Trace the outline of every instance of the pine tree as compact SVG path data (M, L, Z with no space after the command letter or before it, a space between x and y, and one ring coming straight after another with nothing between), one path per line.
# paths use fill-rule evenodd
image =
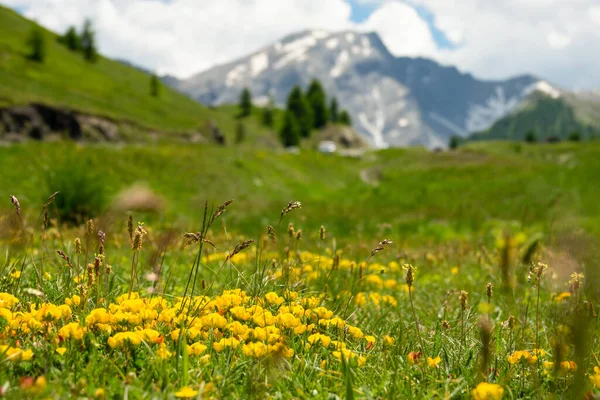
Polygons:
M273 104L272 99L271 99L268 104L264 107L262 115L262 124L267 127L272 128L274 124L274 117Z
M351 118L349 114L346 110L342 110L339 114L339 117L338 122L341 124L349 126L352 126L352 123Z
M453 150L459 147L460 143L461 143L461 139L460 137L456 135L452 135L450 139L449 146L449 148Z
M239 104L240 110L240 117L246 117L250 115L252 111L252 95L249 89L248 88L244 88L240 96L240 100Z
M65 45L69 50L74 51L78 51L81 47L81 43L80 38L76 31L75 27L71 26L67 30L64 35L59 38L59 42Z
M159 97L160 93L160 82L156 74L152 74L150 82L150 92L151 96L155 97Z
M301 88L299 86L295 86L292 90L287 101L287 111L291 112L295 116L300 128L300 133L302 137L309 137L313 126L313 120L312 111L310 106L302 92Z
M280 137L282 144L286 147L294 146L298 146L300 142L300 127L298 122L294 114L290 111L286 111L284 117L284 122L280 132Z
M327 124L329 115L329 111L326 105L326 95L324 90L320 82L315 78L311 83L307 92L307 99L311 107L313 116L313 127L317 129L321 129Z
M94 62L97 60L98 56L95 40L95 32L93 31L92 24L90 20L85 20L84 26L80 41L82 51L86 60L90 62Z
M330 104L329 113L330 121L333 123L337 123L339 119L339 107L337 99L335 97L331 100Z
M32 30L27 42L30 49L29 59L43 64L46 55L45 40L42 29L37 26Z

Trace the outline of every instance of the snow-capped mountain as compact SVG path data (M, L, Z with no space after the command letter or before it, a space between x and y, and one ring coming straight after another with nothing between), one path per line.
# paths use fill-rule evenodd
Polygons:
M178 81L169 78L168 83L203 103L213 105L237 102L242 88L250 87L256 103L265 103L271 95L278 105L284 105L288 94L294 85L306 87L314 77L320 80L328 95L337 97L341 106L351 113L354 128L374 147L400 146L420 144L430 147L445 147L450 136L456 134L463 136L486 129L517 106L533 91L543 91L553 96L561 94L548 83L527 75L500 81L481 81L452 67L442 66L433 61L421 58L393 57L376 33L304 31L286 37L272 45L243 58L200 73L186 80Z

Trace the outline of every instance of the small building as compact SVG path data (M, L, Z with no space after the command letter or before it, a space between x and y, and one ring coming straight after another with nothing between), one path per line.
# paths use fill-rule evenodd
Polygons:
M326 153L335 153L337 149L337 146L335 142L329 140L319 141L318 148L319 152Z

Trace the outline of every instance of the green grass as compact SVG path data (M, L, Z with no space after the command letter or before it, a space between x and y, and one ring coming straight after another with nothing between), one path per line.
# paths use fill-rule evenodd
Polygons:
M433 153L418 149L394 149L367 153L360 159L304 151L298 155L255 149L249 147L229 148L196 145L124 146L81 146L65 143L36 143L0 148L0 198L5 199L4 208L8 207L8 194L16 194L27 208L36 207L54 189L46 186L46 172L67 162L69 153L103 179L103 189L109 197L137 182L145 183L166 200L163 216L146 216L151 221L174 221L190 229L199 223L204 203L214 204L233 198L238 206L227 217L230 228L243 233L255 233L274 209L280 209L290 200L300 200L312 216L308 227L314 231L325 221L338 237L397 233L412 239L421 238L430 241L474 235L499 221L512 221L550 233L581 227L593 235L600 235L600 205L597 201L600 189L592 184L600 167L600 142L582 144L534 145L495 143L475 143L455 152Z

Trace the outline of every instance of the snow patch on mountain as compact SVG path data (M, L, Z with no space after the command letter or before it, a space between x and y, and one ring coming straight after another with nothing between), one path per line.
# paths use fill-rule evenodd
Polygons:
M250 61L251 67L252 76L255 77L264 71L268 69L269 64L269 60L268 56L266 52L262 52L257 54L252 57Z
M246 72L248 68L246 64L240 64L236 66L227 74L226 79L226 86L230 86L229 87L233 86L237 83L242 81Z
M335 49L339 44L339 39L337 38L332 38L327 41L326 40L325 46L329 49Z
M331 77L336 78L342 75L344 71L350 62L350 58L349 53L345 50L344 49L338 56L333 67L330 72Z
M546 81L539 81L527 87L524 92L527 95L534 92L540 92L551 97L551 98L556 99L560 97L561 95L560 91L552 86Z
M515 96L508 98L506 98L504 90L501 86L496 86L494 93L482 104L473 104L469 109L465 123L466 131L469 132L475 132L484 130L490 127L495 121L504 116L514 109L522 100L523 96Z

